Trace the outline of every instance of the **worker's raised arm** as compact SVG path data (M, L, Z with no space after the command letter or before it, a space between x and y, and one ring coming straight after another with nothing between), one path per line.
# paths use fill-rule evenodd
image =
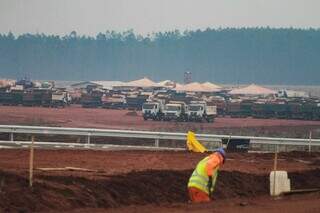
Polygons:
M209 159L206 165L206 172L208 176L212 176L213 171L219 166L223 163L223 158L220 154L216 153L214 153L209 156Z

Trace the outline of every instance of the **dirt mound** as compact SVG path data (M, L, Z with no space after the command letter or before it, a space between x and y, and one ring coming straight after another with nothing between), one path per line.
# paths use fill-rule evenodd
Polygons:
M6 172L0 171L0 211L21 212L28 212L54 210L68 210L78 208L103 208L118 207L132 205L140 205L151 204L160 205L174 203L182 203L187 202L187 182L192 170L175 171L167 170L149 170L138 172L131 172L123 175L111 176L106 176L102 179L90 179L81 177L69 176L58 176L38 175L33 189L30 189L26 178L18 175ZM254 197L258 195L264 195L268 194L268 176L256 175L238 172L222 171L219 175L218 183L214 195L214 199L219 199L245 197ZM295 187L305 186L303 183L309 182L309 188L314 184L318 184L320 170L313 170L306 173L291 173L290 177Z
M65 210L73 208L78 208L89 207L93 208L100 207L104 208L134 205L175 203L179 203L187 202L187 182L192 170L178 171L173 171L165 170L163 171L151 170L140 172L132 172L124 175L112 176L106 176L106 178L101 180L94 180L78 177L51 176L43 175L37 177L33 190L28 187L28 183L26 178L13 174L1 172L2 182L0 197L0 209L14 211L42 211L50 209L57 210ZM262 176L254 176L237 172L220 172L219 183L215 195L216 199L220 199L241 196L254 196L258 194L265 194L267 191L266 178ZM259 184L262 180L263 184Z
M232 172L222 171L219 175L215 193L214 196L215 199L222 199L234 197L251 197L268 193L269 188L269 184L267 176L262 175L255 175L247 173L243 173L235 171Z
M295 172L289 173L289 176L291 184L291 188L294 189L301 189L316 188L320 188L320 169L314 169L316 170L312 170L300 172Z
M0 172L0 212L29 212L34 211L37 209L41 209L45 210L46 208L43 202L36 203L36 201L39 197L44 195L43 192L45 188L41 183L37 183L37 187L31 189L28 184L28 180L17 175L1 171Z

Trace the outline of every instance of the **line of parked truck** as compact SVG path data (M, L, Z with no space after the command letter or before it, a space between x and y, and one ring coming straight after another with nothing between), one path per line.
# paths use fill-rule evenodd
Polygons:
M216 106L209 106L203 101L192 101L188 104L182 101L170 101L165 104L159 100L157 101L149 101L143 104L142 109L142 113L144 120L153 119L151 120L160 121L162 120L167 121L183 121L187 122L190 121L203 122L201 121L213 122L217 114Z
M293 119L314 120L320 120L320 104L319 100L313 99L280 99L276 100L249 100L233 102L229 102L225 105L225 109L224 114L233 117L242 117L265 118Z
M52 86L40 87L42 86L36 87L30 81L22 80L13 86L0 88L0 105L19 106L17 105L28 106L33 106L56 107L63 107L67 106L71 103L71 99L70 95L66 90L62 89L53 88Z
M225 94L216 94L212 96L204 95L191 95L184 93L178 93L172 90L164 91L152 91L147 92L143 90L139 91L105 91L93 90L82 93L80 104L84 107L98 107L112 109L142 110L143 118L146 120L150 119L155 120L169 121L173 120L178 121L206 121L211 122L218 116L244 117L265 118L297 119L312 120L320 120L320 102L318 99L306 98L270 97L266 99L259 97L231 97Z
M95 108L116 109L124 109L137 110L141 110L142 108L143 103L145 103L149 96L148 95L136 94L120 94L122 93L117 94L107 93L99 91L93 91L89 92L83 93L81 95L80 101L79 101L83 108Z
M20 105L25 106L34 106L55 107L65 107L69 105L71 100L69 94L65 91L57 91L47 90L31 89L33 90L17 91L0 91L0 105L16 106Z
M320 99L313 97L291 97L285 96L259 97L251 97L233 96L223 92L212 94L193 94L178 92L168 89L159 90L145 89L141 89L128 90L124 89L120 90L105 90L100 88L90 87L79 90L76 97L74 92L70 93L66 90L61 88L59 89L54 87L54 83L43 83L39 85L27 80L21 80L10 86L0 88L0 105L13 105L34 106L57 107L64 107L73 103L82 105L82 107L91 108L121 109L138 110L142 110L143 119L147 120L149 119L159 121L202 121L213 122L216 116L244 117L263 118L294 119L313 120L320 120Z

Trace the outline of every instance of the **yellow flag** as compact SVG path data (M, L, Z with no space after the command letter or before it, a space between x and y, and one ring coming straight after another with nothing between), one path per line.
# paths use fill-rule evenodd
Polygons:
M198 152L202 153L208 150L196 139L195 134L194 132L190 131L189 131L187 135L187 147L189 151Z

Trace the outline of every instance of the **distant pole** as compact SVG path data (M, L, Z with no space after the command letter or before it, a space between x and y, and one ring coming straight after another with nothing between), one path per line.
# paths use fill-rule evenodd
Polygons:
M32 142L30 146L30 152L29 167L29 187L32 187L33 185L33 171L34 155L34 136L32 136Z
M192 73L188 71L187 70L184 74L184 84L188 84L192 82Z

